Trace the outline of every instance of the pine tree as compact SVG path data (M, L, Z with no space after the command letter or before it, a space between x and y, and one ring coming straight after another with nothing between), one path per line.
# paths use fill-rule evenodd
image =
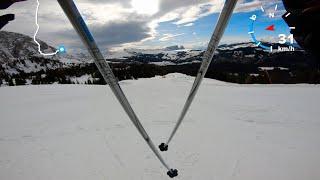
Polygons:
M7 82L9 82L8 85L11 86L15 86L14 79L11 79Z
M23 78L16 78L15 81L15 85L19 86L20 85L25 85L26 84L26 80Z

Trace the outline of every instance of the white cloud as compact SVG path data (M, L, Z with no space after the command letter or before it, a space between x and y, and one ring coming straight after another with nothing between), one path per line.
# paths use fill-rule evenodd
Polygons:
M178 26L192 26L198 19L220 11L223 5L224 0L137 0L75 0L77 5L97 40L102 49L130 45L140 44L159 36L157 29L160 23L171 21ZM76 34L71 25L56 1L48 0L40 0L39 21L40 29L38 38L57 46L64 43L67 47L79 48L80 41L78 39ZM30 0L24 2L16 3L3 13L16 13L16 20L10 23L4 30L18 32L32 36L35 30L34 15L36 4L35 0ZM274 2L270 3L269 0L242 0L237 7L237 12L246 12L255 10L260 8L261 4L274 4ZM162 41L168 41L181 34L166 34L158 40ZM274 1L279 3L279 0Z
M178 25L191 23L202 17L209 15L213 13L219 12L223 5L224 0L216 0L212 1L208 0L206 1L199 1L199 3L195 4L187 4L184 6L178 7L164 14L160 19L161 22L172 21L174 21L174 24Z
M153 0L151 4L150 1L151 0L131 0L131 5L136 12L140 14L143 14L152 15L158 12L159 10L159 0Z
M126 21L126 19L131 13L132 15L134 10L125 8L119 4L102 4L97 6L96 4L88 3L79 3L79 8L85 19L88 24L102 24L107 23L111 21L117 20L118 21Z
M189 27L194 25L194 23L187 23L189 24L185 24L184 26Z
M261 6L266 10L270 9L270 7L273 8L275 4L280 4L282 3L281 0L272 0L274 1L266 0L252 0L247 2L243 0L238 4L238 5L235 10L235 12L249 12L257 10L261 8Z
M184 35L184 33L177 34L173 34L167 33L162 35L164 36L158 40L161 41L168 41L173 39L178 36Z

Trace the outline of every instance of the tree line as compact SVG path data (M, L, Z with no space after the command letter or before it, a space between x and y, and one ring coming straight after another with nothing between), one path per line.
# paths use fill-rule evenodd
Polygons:
M273 83L286 84L303 83L320 84L320 73L319 68L309 67L304 66L300 67L291 67L286 69L275 68L267 71L259 69L259 64L243 64L228 62L223 62L221 63L217 63L211 64L206 75L206 78L216 79L222 81L243 84L264 84ZM74 84L78 81L72 81L70 77L80 77L84 75L89 75L93 78L83 82L86 84L98 84L103 85L105 83L101 75L94 64L77 65L70 67L65 67L44 71L44 70L29 73L21 72L18 74L9 75L4 72L0 65L0 85L6 82L8 86L24 85L28 82L35 85L44 84L51 84L55 83L64 84ZM120 81L129 79L148 78L156 76L163 76L170 73L181 73L195 77L200 66L200 63L185 64L179 65L172 65L160 66L152 64L142 63L138 63L110 63L111 67L115 75Z

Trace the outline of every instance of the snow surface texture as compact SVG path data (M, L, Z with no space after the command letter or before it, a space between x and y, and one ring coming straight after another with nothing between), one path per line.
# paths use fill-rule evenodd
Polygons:
M238 85L205 79L193 104L176 136L169 147L169 151L162 154L171 166L179 170L179 176L175 179L195 180L318 180L320 176L320 139L320 120L319 115L320 87L313 85ZM140 136L107 86L61 85L42 86L0 87L0 180L100 180L104 179L135 180L151 180L169 179L164 169ZM164 77L124 81L120 83L147 131L156 143L164 142L172 129L192 84L193 78L178 74L171 74Z

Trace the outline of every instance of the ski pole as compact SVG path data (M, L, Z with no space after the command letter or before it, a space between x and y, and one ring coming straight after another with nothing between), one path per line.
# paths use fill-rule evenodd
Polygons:
M171 177L174 177L178 175L176 169L171 169L164 160L140 122L138 118L133 110L121 88L109 65L106 61L96 43L91 33L82 17L73 0L58 0L58 2L81 39L83 43L86 47L93 58L95 63L104 79L107 83L129 117L146 142L157 157L164 166L168 170L167 174Z
M202 63L200 68L195 79L192 87L187 99L185 103L182 111L177 122L166 143L161 143L158 148L162 151L167 151L168 149L168 144L169 144L176 133L184 118L197 92L204 77L213 58L214 54L215 51L223 35L232 14L236 5L238 0L226 0L226 1L222 10L215 28L214 32L208 45L208 47L204 55Z

